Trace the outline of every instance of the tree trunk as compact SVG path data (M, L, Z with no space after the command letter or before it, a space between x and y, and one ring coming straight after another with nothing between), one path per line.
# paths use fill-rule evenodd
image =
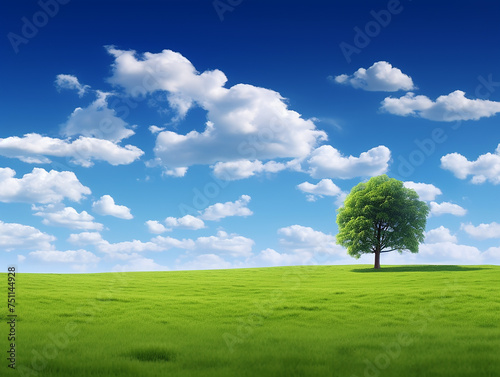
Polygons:
M380 251L376 250L378 251L375 251L375 258L374 269L380 269Z
M375 258L374 269L380 269L380 255L382 247L381 244L381 230L382 224L379 222L377 225L377 243L375 247Z

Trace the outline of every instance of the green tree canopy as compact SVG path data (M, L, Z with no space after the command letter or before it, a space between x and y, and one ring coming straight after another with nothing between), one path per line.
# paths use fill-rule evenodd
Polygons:
M375 253L375 259L374 268L380 268L380 253L396 250L401 253L406 249L413 253L418 253L419 243L423 242L427 216L429 212L429 206L424 202L419 200L418 194L412 189L406 188L401 181L391 178L386 175L373 177L367 182L361 183L354 187L346 198L342 207L338 209L337 222L339 229L336 239L338 244L347 248L348 254L356 258L366 253Z

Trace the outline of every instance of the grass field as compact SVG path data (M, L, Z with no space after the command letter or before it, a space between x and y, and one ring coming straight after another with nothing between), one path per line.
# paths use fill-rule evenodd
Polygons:
M158 376L287 376L407 377L464 376L500 377L500 266L418 266L384 267L376 272L369 266L308 266L250 269L104 274L17 274L17 323L16 331L17 371L7 368L8 361L3 358L1 376L71 377L76 376L108 377L119 376L141 377ZM8 351L6 302L2 309L2 355ZM7 276L3 274L2 297L7 297Z

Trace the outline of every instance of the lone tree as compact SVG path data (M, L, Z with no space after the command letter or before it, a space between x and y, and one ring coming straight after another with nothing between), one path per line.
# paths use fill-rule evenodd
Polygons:
M354 187L346 198L343 207L339 208L336 220L339 228L339 232L336 238L338 244L347 248L348 254L356 258L365 253L375 253L374 269L380 269L380 254L384 252L408 250L413 253L418 253L419 242L423 242L427 216L429 212L429 206L424 202L419 200L419 196L414 190L404 187L402 182L384 175L371 178L367 183L361 183Z

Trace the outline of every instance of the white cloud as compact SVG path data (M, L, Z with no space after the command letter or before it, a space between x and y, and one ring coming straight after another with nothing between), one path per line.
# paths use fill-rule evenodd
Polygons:
M186 167L176 167L178 168L169 169L165 169L164 172L165 175L175 177L184 177L187 172L188 168Z
M116 265L112 268L112 271L117 272L122 272L143 271L165 271L169 270L168 267L161 265L157 263L152 259L141 257L139 256L129 260L127 264L121 265L120 264Z
M149 232L155 234L159 234L163 233L167 231L167 228L163 225L157 221L153 220L147 220L145 224L147 225Z
M341 190L338 186L334 184L332 180L328 179L323 179L316 184L313 184L308 182L304 182L298 185L297 184L297 188L303 192L308 193L308 201L315 201L317 197L330 196L338 196L342 194Z
M6 223L0 220L0 247L6 251L11 251L17 249L21 250L30 249L48 250L53 248L51 243L57 239L53 236L42 232L34 227L15 223Z
M165 251L172 248L178 248L187 250L194 249L196 243L192 240L188 239L179 240L174 238L157 236L149 241L145 242L139 240L125 241L115 243L111 243L103 239L99 232L83 232L82 233L69 235L68 241L74 244L81 245L94 245L98 251L105 253L111 258L124 260L133 259L141 256L137 253L152 251L157 252Z
M164 249L162 250L167 250L171 248L175 248L187 250L193 250L196 246L194 241L190 239L184 239L180 240L170 237L157 236L150 241L158 245Z
M66 171L60 172L53 170L49 172L40 168L34 168L31 173L27 173L21 178L14 178L16 173L13 169L7 168L0 168L0 202L53 203L60 202L66 198L78 202L86 195L91 193L90 189L81 184L73 172Z
M19 254L17 256L18 263L23 263L26 259L27 258L23 255Z
M254 241L248 238L235 234L229 234L223 231L219 231L215 236L204 237L200 237L195 240L189 239L178 239L170 237L156 236L146 243L138 240L111 243L103 239L99 233L95 232L85 232L70 235L68 241L74 244L81 245L94 245L99 251L107 254L111 257L121 259L128 259L135 253L139 253L149 251L165 251L173 248L204 253L215 252L228 254L234 256L250 256Z
M335 205L338 207L340 207L344 205L345 198L347 197L348 193L343 191L338 195L336 200L335 201Z
M494 115L500 111L500 102L478 99L471 100L465 97L465 92L457 90L447 95L441 95L434 101L423 95L416 95L410 91L400 98L387 97L383 100L381 109L393 114L403 116L411 115L434 121L444 121L449 122L463 120L477 120L483 117L489 117Z
M235 234L229 234L223 231L219 231L215 236L199 237L195 240L189 239L178 239L170 237L157 236L146 242L136 240L111 243L103 239L99 233L95 232L85 232L70 235L68 241L77 245L93 245L97 250L106 254L110 259L129 260L142 258L139 253L151 251L160 252L172 249L179 249L198 254L207 254L214 253L218 255L228 255L234 257L248 257L252 256L252 248L254 244L254 240Z
M40 210L33 215L43 217L43 224L47 225L64 227L72 229L91 230L103 230L103 224L93 222L94 217L85 211L79 213L72 207L66 207L59 209L54 206L50 205L43 208L33 208Z
M335 77L335 82L342 84L348 84L355 88L362 89L368 91L385 91L389 92L401 90L405 90L406 91L414 89L414 85L410 76L403 74L401 70L392 66L390 63L383 61L375 62L369 69L360 68L352 75L343 74Z
M474 161L470 161L463 155L456 153L447 154L441 158L441 166L443 169L450 170L458 179L465 179L470 175L472 175L471 183L480 184L488 181L494 184L500 184L500 143L496 149L494 154L488 153L481 155Z
M167 227L176 228L190 229L195 230L201 229L205 227L204 221L200 219L191 215L186 215L186 216L179 218L172 217L168 217L164 220Z
M483 223L477 226L475 226L469 223L467 224L461 224L461 229L463 230L472 237L481 240L495 238L500 238L500 224L496 223L497 222L493 222L488 224Z
M78 80L78 78L72 75L64 74L60 74L56 76L55 84L59 91L61 89L77 90L79 97L81 97L90 89L90 85L82 85Z
M482 254L482 255L485 261L488 261L488 263L494 263L499 264L500 262L500 247L492 247L488 249Z
M79 245L97 244L101 242L102 240L101 234L97 232L81 232L83 233L75 234L71 234L69 238L68 237L68 242Z
M433 201L431 202L430 203L430 215L439 216L445 214L450 214L456 216L464 216L467 212L467 210L456 204L455 204L448 202L437 203Z
M108 80L111 84L122 86L129 95L136 96L148 94L160 90L169 92L172 96L167 98L178 111L183 112L181 108L189 108L194 100L198 100L201 95L216 95L222 93L222 87L228 79L220 70L209 71L199 74L189 60L178 53L168 50L164 50L160 53L144 53L138 61L136 57L136 51L123 51L110 46L106 49L116 59L112 66L114 75Z
M252 255L252 248L254 244L254 240L235 234L229 234L223 231L218 231L216 236L200 237L196 241L196 250L206 252L210 252L228 254L234 257L248 257Z
M435 186L431 184L422 183L418 183L411 181L403 182L405 187L415 190L419 196L420 200L425 201L431 201L435 200L436 196L443 194L440 189Z
M263 163L258 160L251 161L242 159L228 162L218 162L212 167L215 176L220 179L227 180L237 180L246 178L256 175L254 174L263 172L270 173L275 173L283 170L287 168L287 164L270 161Z
M81 250L72 250L62 251L50 250L29 252L29 256L44 262L55 263L67 263L90 264L95 264L99 262L100 258L88 251L80 249Z
M105 240L97 243L96 245L99 251L106 253L113 257L119 254L125 254L138 253L150 251L163 251L167 249L163 246L158 244L158 243L150 241L146 242L143 242L139 240L125 241L114 243L110 243Z
M253 214L253 213L247 206L251 199L251 197L247 195L242 195L237 201L233 202L217 203L208 207L200 213L200 218L204 220L217 221L223 218L231 216L249 216Z
M311 252L304 251L291 254L285 253L280 253L273 249L269 248L261 251L256 257L257 261L261 261L265 264L270 264L274 266L302 265L311 263L313 259L313 253Z
M150 233L159 234L169 231L172 231L172 228L177 228L195 230L205 228L205 223L199 218L191 215L187 215L180 218L170 217L166 217L165 222L166 226L155 220L146 221L146 224Z
M171 131L163 131L158 133L155 149L155 153L167 170L199 164L212 164L240 160L244 158L254 160L266 160L280 158L305 157L321 141L326 139L326 133L317 129L313 121L303 119L299 113L289 109L283 97L275 91L246 84L238 84L228 88L224 87L228 79L220 70L206 71L198 74L191 62L178 53L164 49L160 54L145 53L138 59L134 51L122 51L111 47L107 49L115 58L112 77L108 80L113 84L121 86L131 95L142 95L159 91L166 91L170 106L178 112L178 118L182 118L192 106L199 106L207 111L208 120L203 133L193 130L186 134L181 134Z
M192 259L187 262L177 265L177 270L196 270L219 269L227 269L233 267L233 265L218 255L212 254L202 254Z
M324 253L334 255L344 256L346 252L342 247L336 244L335 236L326 234L322 232L314 230L313 228L299 225L294 225L278 229L278 234L282 236L279 243L286 248L291 250L296 253L305 252Z
M115 143L129 137L134 134L133 130L127 128L128 124L120 118L116 116L115 110L108 108L107 97L111 94L97 91L98 98L86 108L79 107L75 109L61 129L63 136L70 137L77 135L81 135L88 137L108 140Z
M149 131L153 134L156 134L160 132L165 130L165 127L159 127L155 125L152 125L148 127Z
M456 236L451 234L449 229L444 227L445 226L441 226L439 227L431 230L427 232L425 232L425 243L431 244L434 243L449 242L453 243L457 243L457 238Z
M334 178L347 179L364 176L375 176L387 172L391 154L390 150L384 146L380 146L373 148L366 152L361 153L359 157L350 156L346 157L342 156L340 152L330 145L323 145L312 152L307 162L309 165L308 173L314 178Z
M128 207L121 205L116 205L113 198L109 195L103 195L100 199L92 204L92 209L97 213L101 215L110 215L118 218L125 219L132 219L133 217Z
M135 146L129 145L122 147L110 141L101 139L85 137L80 137L73 141L64 140L56 138L45 137L35 133L25 134L22 138L16 136L0 139L0 155L11 158L16 158L28 163L49 163L52 161L46 156L55 157L68 157L72 163L86 167L93 166L93 160L98 160L107 162L112 165L119 165L130 164L145 153Z
M475 247L466 245L462 245L451 242L438 242L440 243L424 244L419 245L419 253L415 257L418 255L417 261L423 261L444 264L481 264L483 260L483 257L480 251Z

